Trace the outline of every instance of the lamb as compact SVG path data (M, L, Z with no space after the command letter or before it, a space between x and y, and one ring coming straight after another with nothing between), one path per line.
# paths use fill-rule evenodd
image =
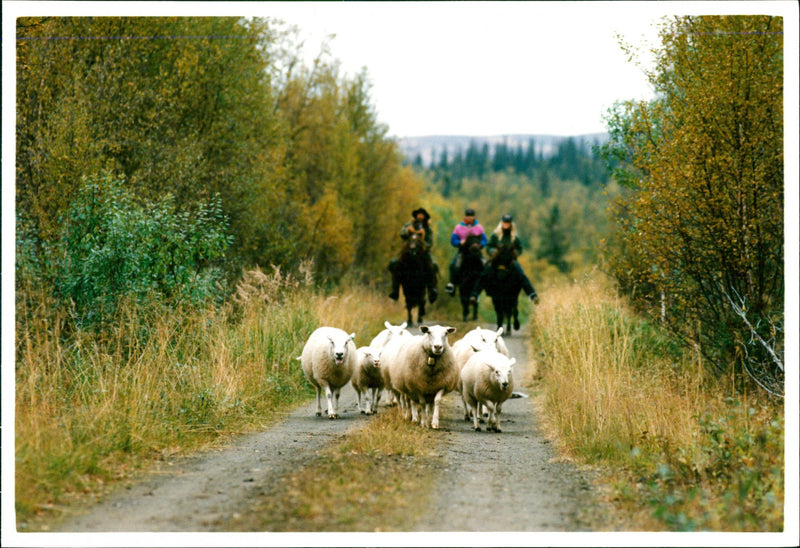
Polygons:
M304 346L300 360L304 374L315 388L317 406L316 415L321 417L321 390L324 389L327 401L327 413L329 420L338 418L338 404L341 390L350 380L357 364L358 356L354 341L355 333L348 335L345 331L334 327L320 327L312 333Z
M376 350L371 346L358 347L358 360L351 379L351 383L357 395L359 411L363 414L369 415L377 413L381 393L384 387L384 382L380 368L380 350ZM365 403L362 407L362 392L365 396Z
M387 366L392 389L406 398L411 411L411 419L424 427L439 428L439 410L442 396L456 388L460 372L447 337L456 331L454 327L434 325L432 326L420 325L421 335L415 336L399 345Z
M478 327L470 331L452 345L453 350L460 371L472 355L476 352L483 350L495 350L506 356L510 356L509 352L502 337L504 330L501 326L495 331ZM462 398L465 415L465 420L469 421L471 418L470 409L466 400ZM459 381L456 389L461 395L462 389L459 377Z
M502 404L511 396L514 386L514 382L512 366L515 362L515 358L510 358L494 350L485 350L474 353L469 359L460 373L463 397L472 409L474 429L480 432L479 419L480 406L484 404L489 410L489 417L487 421L487 431L501 432L499 425L499 418L502 408Z

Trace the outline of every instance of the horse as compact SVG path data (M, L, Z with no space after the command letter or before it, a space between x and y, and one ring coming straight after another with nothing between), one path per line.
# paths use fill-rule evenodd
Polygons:
M520 291L526 283L519 271L513 264L517 256L516 250L510 245L500 245L490 260L475 286L473 293L477 297L483 289L491 297L496 314L496 324L498 328L503 327L503 323L507 322L505 333L512 334L512 319L514 329L519 330L518 297Z
M418 235L414 234L405 241L399 259L394 263L395 273L405 296L405 304L407 311L407 320L408 326L413 326L412 315L412 308L417 308L418 322L422 325L425 312L425 293L427 287L435 287L435 278L436 274L431 267L426 255L427 248L424 242Z
M472 319L477 321L478 309L478 304L477 300L471 300L471 295L477 281L484 267L484 263L480 241L480 237L471 235L459 249L461 256L461 264L458 275L459 281L458 285L459 295L462 307L462 320L467 321L469 317L470 306L472 306Z

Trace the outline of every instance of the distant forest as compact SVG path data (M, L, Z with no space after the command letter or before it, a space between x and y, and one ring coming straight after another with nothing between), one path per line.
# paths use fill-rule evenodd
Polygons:
M553 180L576 180L587 186L595 184L606 184L608 180L608 170L604 162L594 156L590 146L581 141L571 137L566 137L557 144L554 153L546 154L543 147L539 146L534 138L530 138L525 146L521 144L509 145L506 141L492 145L486 142L480 143L477 139L471 140L466 150L460 147L452 154L444 147L426 168L430 171L439 190L444 197L449 197L452 192L459 190L461 181L466 178L482 179L492 173L512 172L538 182L544 191ZM417 154L410 163L417 170L426 169L421 155Z
M435 232L439 237L437 247L443 261L448 261L451 250L448 239L454 225L459 222L464 207L476 207L479 220L489 234L494 230L503 214L512 214L525 251L519 260L537 283L554 276L575 274L601 262L600 243L611 230L607 213L609 202L618 192L618 187L609 177L608 165L592 151L602 143L578 137L566 137L554 140L549 136L540 141L533 136L526 141L517 137L493 143L479 137L470 140L466 148L444 141L431 141L432 159L427 166L419 149L412 159L405 161L426 180L429 191L442 206L435 208L436 223Z

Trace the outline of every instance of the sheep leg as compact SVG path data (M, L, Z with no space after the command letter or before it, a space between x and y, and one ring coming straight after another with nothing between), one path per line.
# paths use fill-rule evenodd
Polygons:
M476 402L470 406L473 414L473 425L475 431L481 431L478 418L480 409L480 402Z
M358 408L361 414L366 414L364 409L362 406L362 393L360 390L356 389L357 398L358 404Z
M502 405L501 403L497 403L495 406L495 426L496 432L500 433L502 431L499 426L499 417L501 413Z
M321 389L319 386L315 386L316 394L316 406L317 404L316 412L316 416L321 416L322 412L321 403Z
M420 413L419 405L414 401L409 400L409 404L411 409L411 421L414 423L419 423L421 418Z
M338 414L334 408L333 397L333 392L328 384L327 386L326 384L325 389L328 411L328 419L334 419L338 418ZM337 408L338 406L338 396L337 398Z
M466 398L463 393L462 393L461 397L464 409L464 420L468 422L471 420L471 415L470 408L466 399Z
M433 408L433 415L431 425L433 429L439 429L439 423L440 403L444 394L444 388L443 390L438 391L434 399Z
M496 405L492 402L486 402L484 405L488 411L487 424L487 430L490 431L500 432L497 420L496 411Z
M381 395L381 390L378 388L372 388L372 403L371 410L372 414L377 414L378 410L378 407Z

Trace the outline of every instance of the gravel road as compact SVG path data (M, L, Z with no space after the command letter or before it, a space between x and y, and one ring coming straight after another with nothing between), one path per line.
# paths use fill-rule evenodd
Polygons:
M557 460L549 442L538 433L536 412L531 398L515 398L505 403L501 420L502 433L477 432L464 420L460 399L455 393L445 396L441 425L443 468L429 506L417 521L408 527L408 532L452 531L587 531L584 519L591 503L591 486L586 476L570 464ZM343 419L331 421L314 416L314 403L298 408L264 432L242 436L223 448L160 464L139 481L121 488L96 505L66 519L51 530L65 532L195 532L219 530L218 525L247 510L249 501L268 492L282 474L292 469L324 446L342 440L345 430L369 419L357 412L354 393L349 387L342 395ZM518 360L515 369L518 392L526 393L531 390L524 382L528 362L523 335L505 336L511 354Z

